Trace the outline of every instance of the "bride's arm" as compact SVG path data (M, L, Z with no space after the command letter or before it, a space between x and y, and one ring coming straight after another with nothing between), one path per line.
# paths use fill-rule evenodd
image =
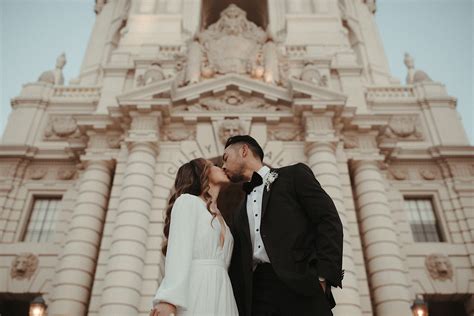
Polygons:
M153 300L153 306L157 307L159 303L167 304L185 309L187 308L190 269L191 265L193 249L193 244L197 223L197 217L198 211L196 208L196 202L190 195L181 195L175 202L171 214L170 228L168 239L168 245L165 263L165 275ZM160 304L162 308L166 307Z

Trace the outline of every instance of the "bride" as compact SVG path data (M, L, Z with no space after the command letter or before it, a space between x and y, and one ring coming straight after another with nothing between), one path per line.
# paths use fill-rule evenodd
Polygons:
M217 199L221 187L229 183L229 179L221 168L214 166L212 162L201 158L197 158L181 166L177 173L174 186L174 194L170 197L166 213L164 232L165 239L162 250L166 257L165 264L165 274L153 300L153 307L149 316L190 315L206 316L215 315L239 315L227 271L230 262L233 248L233 237L220 212L217 207Z

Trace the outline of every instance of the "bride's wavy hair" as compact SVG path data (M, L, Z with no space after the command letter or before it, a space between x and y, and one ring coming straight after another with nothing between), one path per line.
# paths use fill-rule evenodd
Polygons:
M212 201L211 195L209 193L210 186L209 185L209 175L212 165L213 164L203 158L196 158L184 164L178 169L173 189L167 205L165 216L165 223L163 231L164 235L164 240L162 246L162 253L166 256L170 226L172 209L177 198L182 194L188 193L197 196L202 196L207 204L207 209L215 219L216 214L211 211L210 208Z

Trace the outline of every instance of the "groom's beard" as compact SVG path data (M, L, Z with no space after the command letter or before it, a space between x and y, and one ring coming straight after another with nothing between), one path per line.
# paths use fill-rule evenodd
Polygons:
M229 178L231 182L235 183L239 183L247 181L244 178L243 174L244 168L242 167L234 174L228 175Z

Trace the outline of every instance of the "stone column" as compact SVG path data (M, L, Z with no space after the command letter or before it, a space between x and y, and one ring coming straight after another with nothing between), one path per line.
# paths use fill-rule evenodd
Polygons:
M113 315L125 315L129 316L138 315L141 297L142 279L148 232L153 191L156 159L158 148L158 118L156 113L140 114L131 113L132 119L132 126L127 139L129 154L125 169L120 198L112 236L104 282L102 297L99 314L104 316Z
M342 185L335 152L337 140L332 129L332 113L327 113L330 115L318 115L317 117L311 114L305 119L306 135L306 154L308 158L308 164L323 188L329 195L332 199L340 216L343 226L344 239L343 248L343 269L345 269L345 275L343 281L343 291L333 291L336 297L337 303L335 310L335 315L349 315L356 316L362 314L355 267L351 242L351 238L349 229L344 201Z
M81 316L86 314L95 270L108 200L114 163L110 161L98 160L85 161L86 168L82 177L77 200L74 210L64 246L60 255L58 266L56 270L51 299L51 303L48 309L48 315L53 316Z
M359 223L365 252L366 262L375 312L376 316L388 316L411 315L410 304L411 304L409 287L406 279L404 266L396 234L395 226L388 202L383 177L376 161L367 159L361 159L352 161L351 167L354 180L355 192L358 207Z

